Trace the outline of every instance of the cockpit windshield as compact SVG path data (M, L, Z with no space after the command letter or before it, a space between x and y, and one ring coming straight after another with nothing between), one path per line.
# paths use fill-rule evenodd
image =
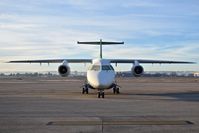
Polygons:
M100 65L95 65L91 66L90 70L99 71L100 69Z
M102 70L114 70L112 66L110 65L102 65Z
M102 70L103 71L107 71L114 70L112 66L110 65L101 65L103 66L97 65L93 65L89 67L89 70L98 71Z

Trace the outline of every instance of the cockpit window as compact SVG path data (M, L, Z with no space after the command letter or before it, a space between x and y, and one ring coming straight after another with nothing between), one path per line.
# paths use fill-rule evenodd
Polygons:
M113 70L115 69L111 66L113 65L110 65L111 70Z
M110 65L103 65L102 68L102 70L114 70L112 66Z
M90 70L97 71L104 70L109 71L110 70L114 70L114 68L110 65L101 65L103 66L97 65L92 65L87 69Z
M100 66L98 65L93 65L90 69L90 70L99 71L100 70Z

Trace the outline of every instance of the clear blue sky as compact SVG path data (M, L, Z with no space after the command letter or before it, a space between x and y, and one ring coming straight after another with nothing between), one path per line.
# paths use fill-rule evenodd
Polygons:
M182 60L199 62L199 0L0 0L0 61L8 60L65 58L94 58L99 56L98 47L94 46L78 46L75 41L93 41L101 39L108 41L124 41L126 45L120 46L104 46L104 58L128 58L174 60ZM54 64L49 67L47 66L39 67L39 64L35 65L9 64L0 63L0 71L35 71L56 70L59 64ZM144 65L146 70L153 70L174 71L179 70L184 71L188 70L199 71L199 65ZM72 65L74 71L78 69L85 71L87 69L82 65ZM130 70L132 64L119 66L118 70Z

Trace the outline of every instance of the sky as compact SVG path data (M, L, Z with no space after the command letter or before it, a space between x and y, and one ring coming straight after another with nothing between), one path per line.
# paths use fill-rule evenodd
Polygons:
M59 64L42 65L38 64L6 64L5 61L13 60L42 59L75 58L99 58L99 46L78 45L76 41L96 41L100 39L107 41L124 41L126 45L108 46L103 46L103 54L104 58L136 59L178 60L199 62L199 0L27 0L0 0L0 72L19 71L56 71ZM158 65L147 65L143 64L146 71L199 71L199 64L187 65ZM70 64L72 70L85 71L88 65L82 64ZM118 64L117 70L130 70L133 64L125 65Z

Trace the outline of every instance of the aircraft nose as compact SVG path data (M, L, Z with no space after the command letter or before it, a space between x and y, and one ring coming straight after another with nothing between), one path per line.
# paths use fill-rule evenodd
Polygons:
M107 80L99 79L97 79L96 82L95 86L97 87L95 88L106 88L110 86L112 82Z
M95 88L106 89L110 86L111 86L114 81L114 75L112 74L106 75L103 73L98 73L98 74L94 76L94 74L91 79L88 80L91 85Z

